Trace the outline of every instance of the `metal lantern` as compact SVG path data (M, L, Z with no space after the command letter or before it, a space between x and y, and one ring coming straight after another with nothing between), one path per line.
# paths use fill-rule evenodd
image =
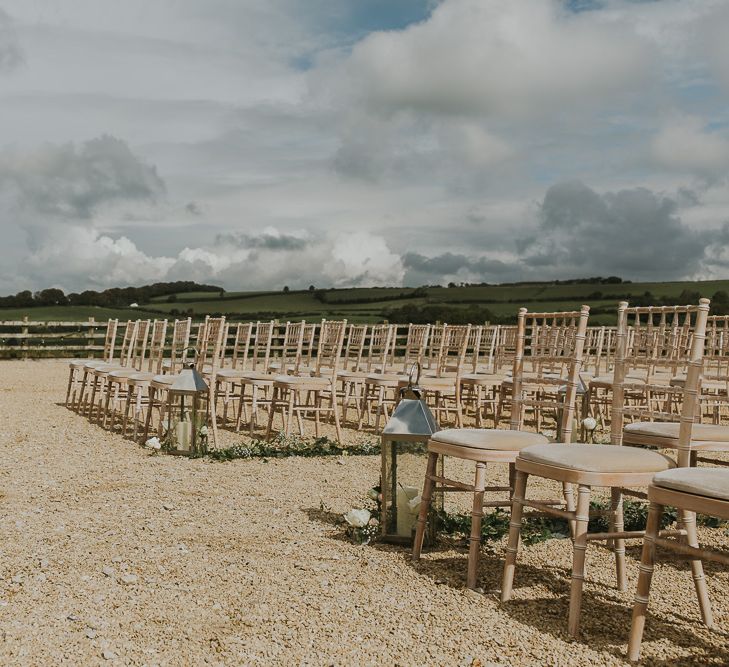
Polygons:
M167 420L167 441L169 453L197 456L207 453L207 420L209 393L209 386L197 370L193 361L186 364L168 389Z
M416 362L411 369L408 385L400 391L400 399L381 435L381 452L382 540L390 542L408 544L412 543L418 515L427 462L427 442L438 429L437 423L427 405L421 397L421 390L416 386L420 375L420 366ZM435 493L431 502L431 510L426 532L426 541L431 542L435 535L435 510L443 510L443 493ZM417 377L414 385L412 376L417 367ZM442 468L442 456L439 463Z

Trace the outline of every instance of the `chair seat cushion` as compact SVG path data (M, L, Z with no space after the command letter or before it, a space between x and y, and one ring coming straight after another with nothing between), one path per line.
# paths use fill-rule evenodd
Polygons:
M536 445L523 449L519 455L522 460L578 471L600 473L643 473L658 472L675 467L675 463L670 457L651 450L625 446L589 444L559 444Z
M516 430L494 429L462 428L460 429L447 429L436 432L431 438L432 441L453 445L477 449L512 451L519 451L525 447L549 442L545 436L537 433Z
M638 444L653 444L658 447L677 448L680 424L676 422L635 422L624 426L624 441L628 443L634 442ZM729 449L729 426L709 424L694 424L692 430L692 446L697 449Z
M177 379L178 375L156 375L151 379L155 384L164 385L170 385Z
M653 480L653 485L682 492L729 501L729 470L721 468L687 468L683 467L665 471L657 474Z
M221 380L232 378L240 378L245 374L251 372L241 369L221 369L216 373L216 377Z
M330 379L324 377L308 376L298 376L278 375L271 379L277 384L293 386L307 386L327 388L331 385Z

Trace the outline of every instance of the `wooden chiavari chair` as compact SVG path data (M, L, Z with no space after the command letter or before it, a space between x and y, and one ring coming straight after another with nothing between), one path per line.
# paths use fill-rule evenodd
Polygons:
M641 495L639 489L647 489L655 474L674 468L677 464L670 457L647 449L623 445L623 421L625 416L645 417L653 392L672 394L682 403L680 415L674 411L661 413L662 418L681 421L681 444L684 448L691 440L702 359L709 302L703 298L699 305L652 308L631 308L623 301L618 308L618 329L613 391L611 426L612 444L561 444L531 446L522 450L515 461L516 473L515 488L512 500L512 515L500 598L505 602L511 598L523 509L529 507L567 519L574 528L572 574L568 630L573 637L578 635L585 567L585 558L588 541L607 540L615 553L618 590L627 589L624 540L643 536L643 531L627 532L623 531L622 500L624 494ZM529 475L578 486L576 510L560 510L525 497ZM608 488L611 492L610 528L609 532L588 534L592 487ZM664 346L667 333L654 325L655 316L661 318L675 316L684 321L674 331L693 329L690 350L680 344ZM683 367L688 367L688 378L682 387L672 387L668 384L652 384L655 378L670 374ZM624 399L627 395L626 388L635 386L648 398L634 406ZM631 365L640 372L640 383L628 372ZM629 332L628 322L631 317L634 321L633 334ZM629 349L628 337L637 351ZM681 463L688 462L680 455Z
M87 412L87 416L91 419L95 408L97 407L96 400L97 395L103 390L103 385L109 372L126 368L130 365L133 353L139 325L139 321L128 320L124 328L118 361L109 363L93 362L84 365L78 409L80 413Z
M365 369L368 364L363 355L365 351L369 326L350 324L347 332L346 341L342 363L342 367L337 374L337 380L341 385L340 396L343 422L347 422L348 409L353 406L358 416L364 387L364 378L368 373Z
M523 430L526 408L553 409L557 419L561 419L561 429L565 438L570 438L585 335L590 308L584 305L580 311L556 313L529 313L523 307L519 312L512 372L513 385L510 429L448 429L436 432L428 442L428 460L413 549L413 559L420 558L429 506L434 492L443 490L473 493L473 504L467 580L467 587L475 589L480 550L481 528L484 507L497 507L509 505L509 498L484 502L485 492L511 492L511 487L486 486L486 464L508 464L512 481L515 461L521 449L535 444L550 443L543 434ZM452 457L474 462L476 470L473 484L466 484L437 474L438 463L440 457ZM547 347L530 344L540 330L548 333L555 344ZM571 489L565 484L565 500L567 507L571 509ZM525 374L525 367L542 368L543 372ZM534 387L544 387L547 391L543 394L534 391ZM524 357L525 348L531 352L530 358ZM539 396L538 400L528 398L533 395ZM565 384L566 392L558 391Z
M690 560L693 580L703 621L708 628L714 627L713 615L703 572L702 561L709 560L729 567L729 554L699 547L696 529L696 513L702 514L729 520L729 470L710 468L691 468L684 466L656 474L648 490L649 510L634 604L628 651L628 658L632 661L639 660L657 547L670 551ZM677 509L686 534L681 541L662 536L659 530L664 509L669 506ZM682 453L684 457L690 450L690 423L682 424Z
M81 377L85 365L89 364L89 359L74 359L69 361L69 376L65 401L65 407L76 406L76 399L78 392L82 386ZM108 319L103 351L100 363L112 363L114 357L115 345L118 323L118 319Z
M270 408L271 395L273 391L273 376L270 372L271 353L276 326L276 322L272 320L268 322L257 322L255 338L251 360L251 369L242 373L239 379L238 409L236 420L236 431L240 431L243 420L246 415L246 405L250 406L250 414L247 418L249 422L249 431L252 436L257 425L259 412L262 407ZM249 397L247 388L251 388Z
M287 437L290 433L294 416L298 419L300 434L304 434L302 417L312 412L315 419L315 435L319 437L320 423L320 413L325 412L333 416L337 440L341 442L341 432L337 393L337 375L347 321L329 321L323 320L321 325L317 352L315 374L311 376L275 376L266 436L269 440L272 433L274 416L277 409L281 411L283 422L282 432Z
M238 323L236 331L231 360L231 367L219 370L216 377L216 415L218 399L222 397L223 406L222 423L226 424L228 420L228 410L236 394L236 389L240 383L240 379L248 371L249 355L253 329L253 323Z
M191 327L191 318L180 320L175 320L170 348L170 359L164 359L164 347L166 340L166 331L163 335L162 346L159 350L153 345L147 372L134 374L127 378L128 391L124 411L122 426L122 434L126 435L130 411L132 412L133 428L132 438L136 441L139 425L144 423L144 409L149 407L150 386L155 377L165 372L174 375L181 370L186 359Z
M372 406L376 405L376 414L374 428L379 433L380 418L384 416L386 422L389 418L389 410L397 403L397 393L400 382L406 378L403 374L402 369L408 369L416 362L422 365L428 346L431 325L423 325L409 324L408 331L402 362L395 362L396 354L396 330L393 334L390 349L390 362L387 369L381 371L368 374L365 379L363 397L361 407L360 428L365 419L369 425Z

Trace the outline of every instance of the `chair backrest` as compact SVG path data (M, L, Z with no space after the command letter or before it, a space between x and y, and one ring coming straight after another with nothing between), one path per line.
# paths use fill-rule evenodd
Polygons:
M120 365L124 367L131 366L139 321L137 320L128 320L125 326L121 342L119 360Z
M147 367L148 371L156 374L161 373L168 321L166 319L162 320L154 320L151 333L149 345L149 351Z
M464 362L472 372L476 372L479 357L481 353L481 340L486 327L480 325L476 326L472 326L469 335Z
M149 337L151 329L151 320L138 320L137 328L131 363L131 366L137 370L142 371L149 341Z
M367 335L369 329L369 325L354 324L350 324L347 333L342 366L344 370L357 371L362 370L367 361L363 362L363 356L366 345Z
M618 310L618 322L611 415L611 443L618 445L622 444L625 417L636 417L641 420L679 422L678 466L690 466L691 432L695 421L698 416L698 399L705 346L709 299L701 299L698 306L628 307L628 302L620 302ZM677 383L665 382L657 383L655 377L662 372L671 377L685 371L685 379ZM630 377L630 371L641 368L646 378Z
M113 360L114 356L117 332L118 324L118 319L108 319L102 360L109 363Z
M347 324L347 320L337 321L332 321L322 320L319 335L316 364L316 374L325 377L330 377L334 381L341 362L341 355Z
M195 362L198 372L202 373L206 365L210 367L212 376L222 365L222 361L225 348L224 342L227 331L225 317L213 318L215 317L206 317L199 333L198 340L197 356Z
M710 315L707 320L706 341L704 368L704 376L729 377L729 315Z
M290 373L294 375L298 375L302 360L303 339L305 324L304 320L299 322L287 322L285 328L283 345L282 350L280 371L284 374Z
M429 343L427 347L425 358L425 364L428 369L437 369L438 363L442 349L443 334L447 324L438 323L431 325L429 333Z
M471 325L443 325L440 335L441 340L439 352L435 366L436 376L440 377L450 373L455 373L457 377L462 373L466 352L470 337Z
M432 325L428 324L420 325L411 323L408 328L408 332L405 350L405 354L404 363L406 366L415 362L423 364L424 359L428 345Z
M302 342L302 365L310 365L312 361L317 328L317 323L305 323L304 328Z
M513 365L516 352L518 333L518 326L508 325L503 325L499 327L493 366L495 372L511 369Z
M255 329L256 331L253 352L251 360L251 368L256 371L267 372L269 366L272 343L276 321L272 320L267 322L257 321Z
M554 409L558 417L558 433L561 441L570 442L584 348L590 306L583 305L579 311L540 313L530 313L524 308L519 310L515 353L514 357L511 414L511 430L521 429L526 408L531 407L542 411ZM525 366L529 366L529 372L525 372Z
M174 324L170 352L170 358L169 373L177 373L182 369L183 365L187 358L187 353L189 344L192 325L191 317L180 320L176 320Z
M365 369L369 372L386 372L390 350L393 344L395 327L389 324L378 324L372 326L369 341Z
M232 368L237 369L245 369L247 365L253 329L253 324L249 322L245 323L239 323L236 328L235 338L233 347L232 358Z

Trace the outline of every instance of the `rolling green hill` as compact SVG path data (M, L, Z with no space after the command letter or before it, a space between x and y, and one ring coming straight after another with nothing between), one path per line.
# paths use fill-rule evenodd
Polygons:
M27 315L34 320L84 320L91 316L99 320L111 317L126 318L192 315L197 318L208 314L224 314L234 319L303 319L312 320L344 318L354 322L405 321L427 315L442 321L455 321L459 319L505 321L513 319L519 307L525 306L532 311L572 310L586 302L592 309L591 324L614 323L617 303L621 300L643 305L695 301L699 296L716 297L714 312L729 312L729 297L722 301L722 292L729 293L729 280L697 282L609 283L602 282L580 283L545 283L406 288L394 287L361 288L267 292L232 292L206 291L184 292L154 297L137 308L105 308L90 306L53 306L29 308L0 308L0 320L17 320Z

